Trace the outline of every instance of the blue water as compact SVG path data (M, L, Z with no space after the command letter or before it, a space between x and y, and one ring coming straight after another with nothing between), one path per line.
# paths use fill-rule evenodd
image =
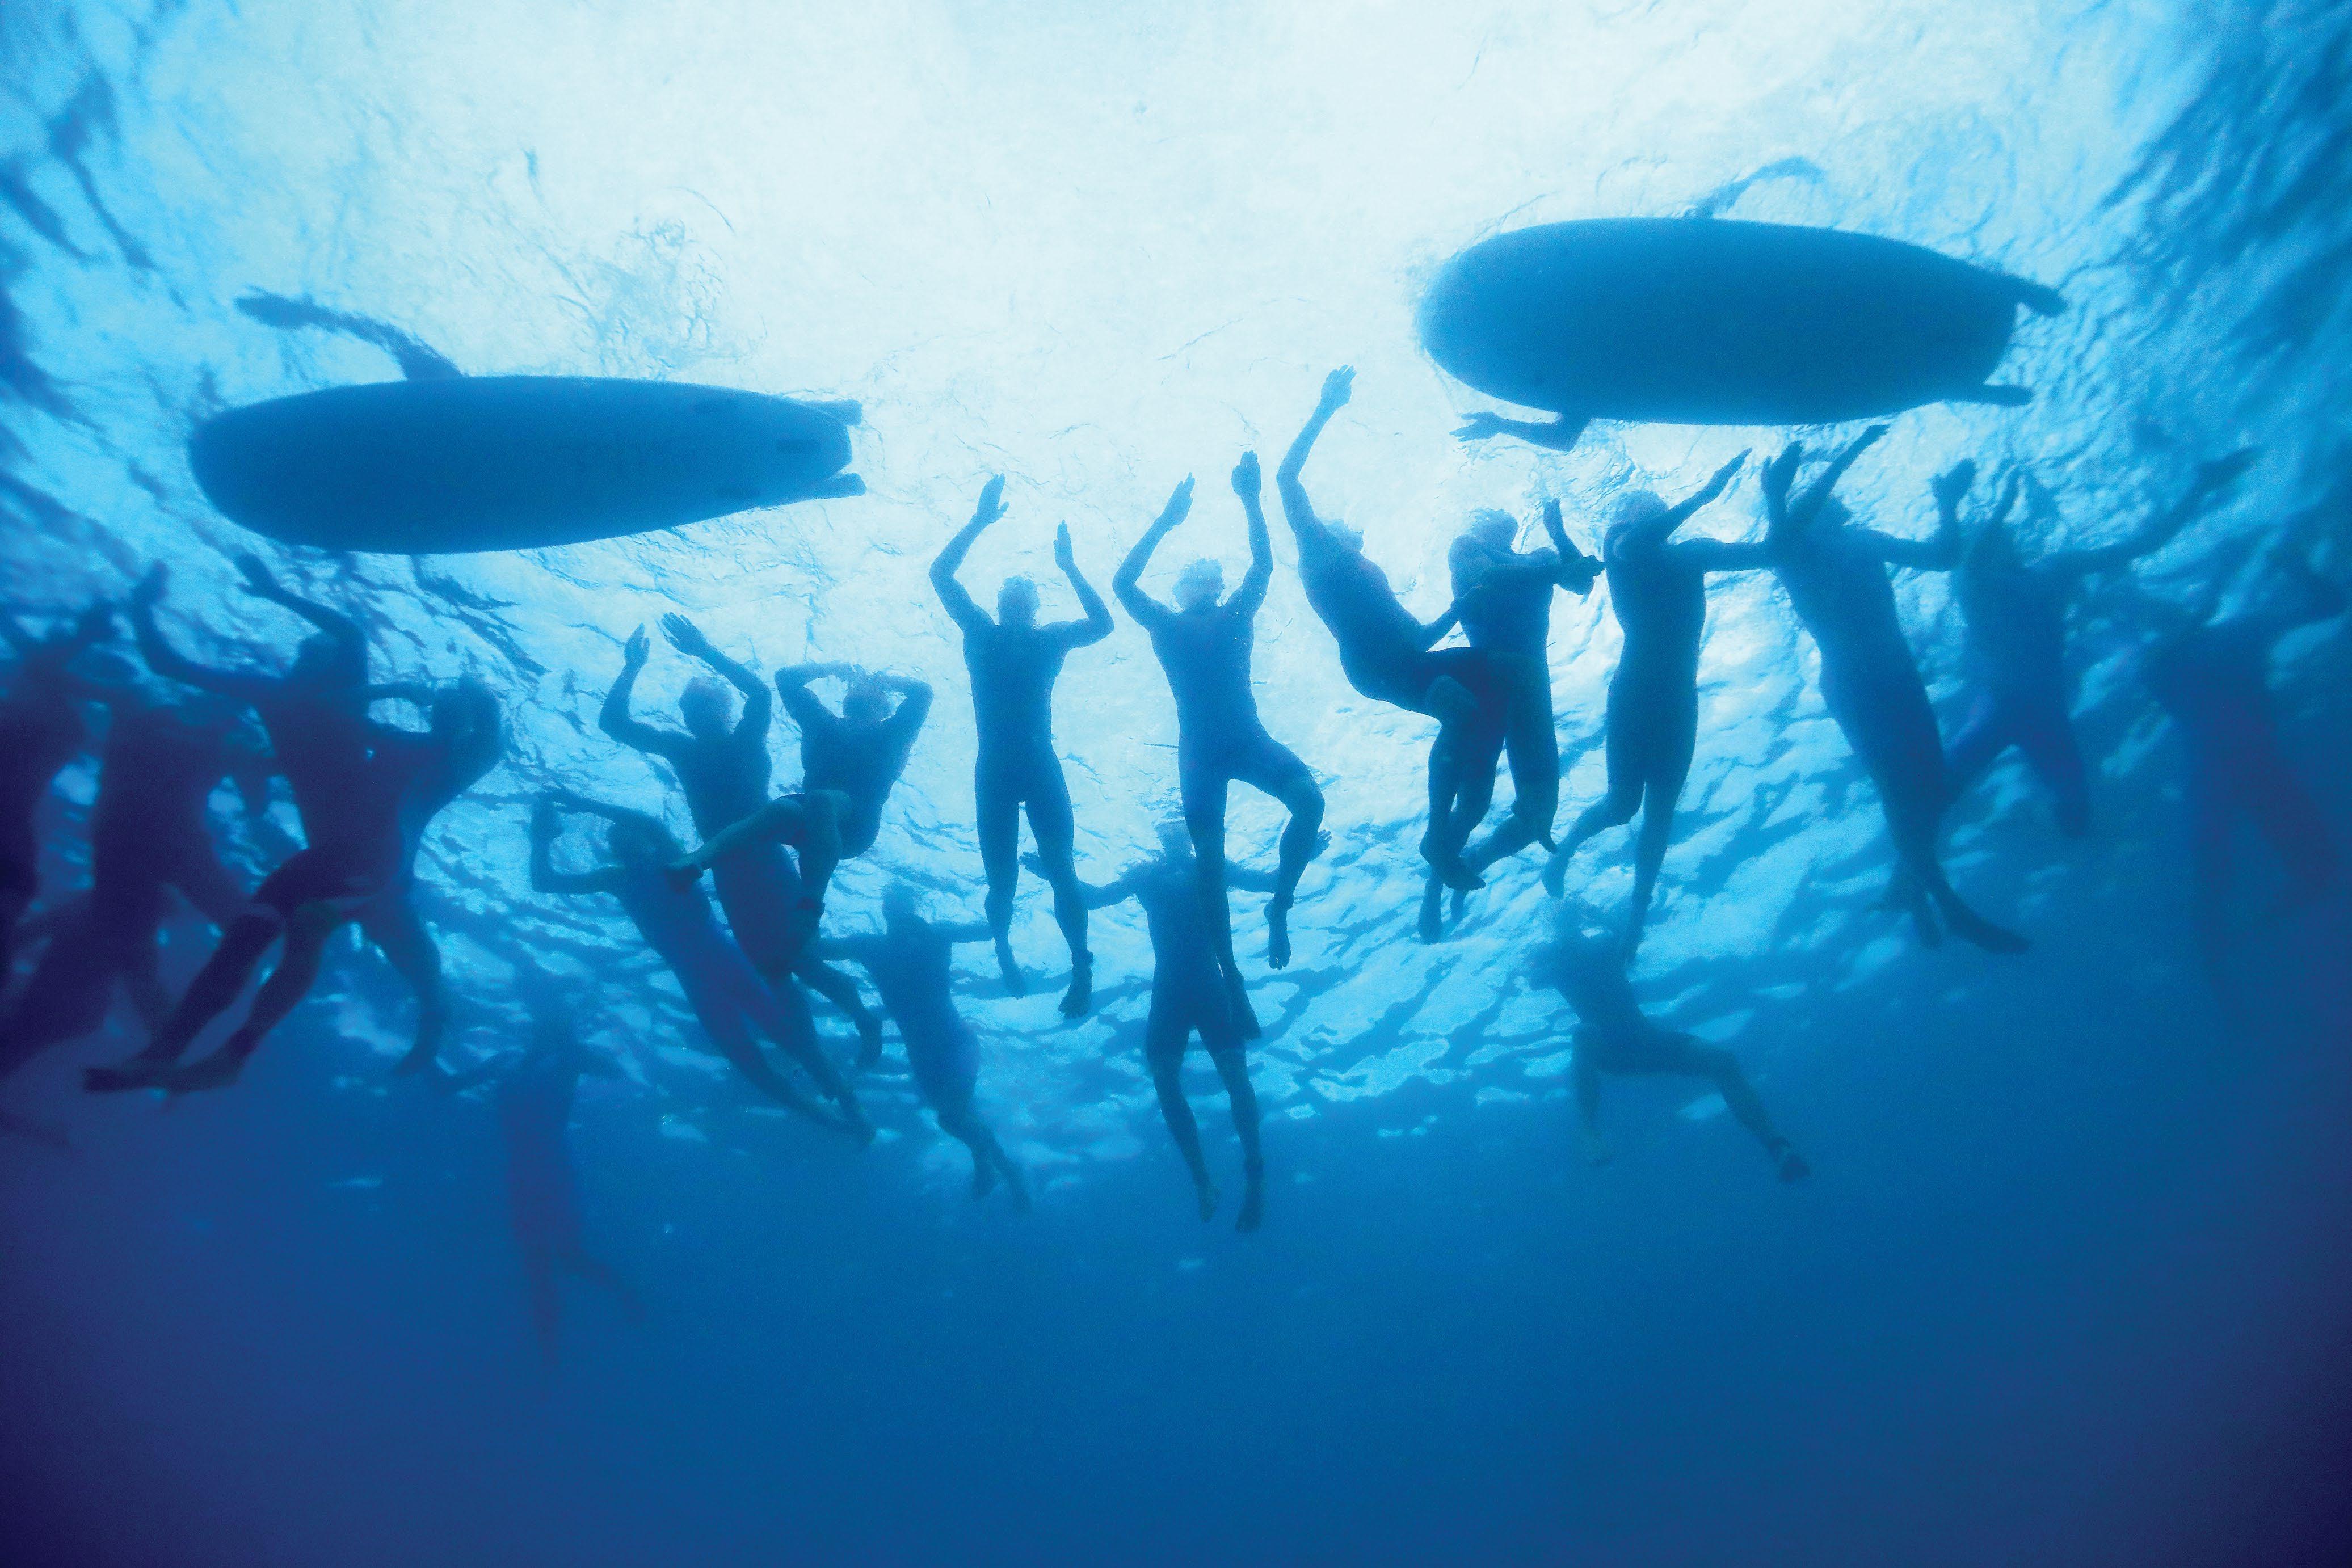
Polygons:
M184 457L192 422L224 405L398 372L379 347L240 314L250 289L396 324L467 371L671 378L855 400L866 494L674 533L509 556L334 558L265 546L290 582L364 616L378 670L501 694L514 744L505 765L439 819L419 862L459 1009L451 1056L519 1042L524 1023L486 938L516 940L577 978L588 1034L628 1076L591 1081L573 1120L590 1238L647 1301L634 1323L611 1300L568 1295L557 1367L535 1354L490 1108L388 1076L412 1017L406 989L373 953L341 944L314 995L230 1092L188 1098L83 1097L81 1066L126 1054L133 1020L41 1061L6 1083L11 1111L66 1124L72 1153L0 1139L0 1556L14 1563L1576 1563L2186 1565L2340 1562L2352 1553L2352 1022L2342 896L2264 931L2210 977L2189 936L2178 740L2132 674L2162 605L2252 601L2282 540L2347 575L2344 406L2352 391L2352 16L2327 3L1188 6L16 3L0 11L0 600L34 622L173 570L168 626L205 657L275 662L291 619L238 592L228 555L253 545L195 490ZM1139 1052L1149 957L1132 905L1096 919L1099 1009L1065 1026L1045 984L1004 998L983 948L964 949L958 1001L980 1033L982 1105L1039 1190L1036 1212L965 1196L962 1147L941 1138L891 1062L861 1085L884 1138L869 1151L784 1119L711 1058L615 909L529 890L523 802L566 783L670 816L683 804L644 760L606 742L594 713L632 626L684 609L760 668L838 658L930 680L940 696L879 843L843 871L834 916L865 924L891 876L916 882L935 915L979 914L971 735L953 630L923 579L987 476L1007 474L1010 514L963 579L1027 569L1071 613L1049 561L1053 523L1101 588L1171 486L1188 471L1202 497L1168 564L1206 549L1238 570L1241 524L1222 479L1255 444L1271 465L1331 365L1357 368L1357 399L1318 446L1316 498L1433 614L1461 519L1557 497L1588 546L1628 484L1688 488L1782 432L1601 425L1567 456L1444 433L1489 404L1444 379L1411 331L1419 287L1461 246L1509 225L1702 205L1902 237L2061 287L2072 308L2022 329L2000 378L2032 385L2026 409L1937 406L1904 415L1843 493L1897 531L1925 532L1927 477L1961 456L2026 464L2057 496L2033 542L2085 544L2170 499L2198 457L2248 444L2263 458L2228 503L2089 600L2074 621L2077 718L2096 768L2097 835L2053 832L2042 795L2005 763L1954 816L1949 863L1975 901L2037 938L1997 960L1961 945L1927 951L1877 905L1887 858L1871 791L1820 704L1811 646L1764 580L1718 585L1704 664L1699 755L1635 981L1662 1020L1731 1045L1816 1171L1781 1186L1718 1102L1677 1081L1621 1082L1607 1095L1612 1165L1578 1159L1565 1090L1570 1015L1523 959L1548 917L1532 855L1504 868L1445 942L1413 941L1423 722L1354 695L1299 592L1285 538L1255 670L1266 721L1313 766L1335 837L1302 885L1297 964L1269 975L1251 899L1241 943L1267 1034L1254 1056L1273 1174L1266 1229L1201 1226ZM1141 634L1074 654L1061 687L1081 871L1096 881L1144 854L1172 800L1173 710ZM2338 826L2347 814L2347 643L2341 623L2289 642L2273 676L2289 748ZM1606 593L1558 601L1552 645L1564 812L1601 792ZM1899 580L1914 647L1956 718L1957 613L1940 580ZM82 879L87 762L60 777L45 817L45 886ZM1034 976L1058 975L1044 890L1026 882L1014 931ZM1622 836L1577 862L1583 894L1608 907L1630 880ZM1236 1156L1206 1061L1192 1077L1213 1161ZM640 711L665 711L692 669L657 643ZM1245 793L1232 837L1263 862L1276 818ZM209 947L202 923L173 925L167 974L182 981ZM1753 480L1696 528L1732 538L1756 515ZM215 821L248 872L266 843L219 801Z

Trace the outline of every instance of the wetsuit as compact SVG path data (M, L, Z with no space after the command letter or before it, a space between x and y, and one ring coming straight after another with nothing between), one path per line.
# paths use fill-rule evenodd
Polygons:
M245 884L222 864L205 819L211 789L224 778L236 778L252 806L259 806L264 767L252 750L238 745L228 725L125 697L114 701L90 825L91 886L52 936L47 952L0 1030L0 1076L9 1072L38 1051L100 1028L119 978L151 1029L161 1024L171 1005L157 973L159 934L173 887L216 928L226 930L247 903Z
M2069 836L2086 835L2091 825L2087 772L2074 730L2064 664L2065 620L2080 575L2047 561L2027 564L2012 560L1967 560L1954 577L1955 592L1966 626L1965 653L1970 692L1967 714L1948 751L1948 785L1956 797L1985 772L2004 750L2014 745L2054 799L2059 830Z
M2218 949L2231 870L2233 832L2242 813L2269 841L2289 872L2292 902L2315 896L2336 882L2339 859L2322 810L2286 758L2268 691L2268 666L2276 641L2296 627L2343 614L2346 597L2331 584L2306 578L2307 604L2293 612L2242 616L2178 633L2153 646L2141 659L2142 680L2182 731L2191 835L2194 911L2200 939L2210 955Z
M1145 914L1154 963L1145 1043L1147 1061L1164 1121L1194 1181L1203 1219L1213 1215L1219 1196L1210 1178L1194 1115L1181 1082L1181 1063L1193 1036L1198 1033L1227 1091L1244 1157L1245 1191L1237 1228L1255 1230L1262 1219L1264 1172L1259 1109L1248 1071L1244 1042L1259 1032L1243 995L1225 983L1216 935L1200 898L1198 871L1181 854L1160 856L1132 868L1109 885L1088 891L1089 905L1100 909L1134 897ZM1229 882L1244 889L1269 890L1278 880L1241 867L1228 867Z
M1606 713L1607 793L1580 814L1547 872L1547 883L1558 894L1567 857L1596 832L1644 815L1636 851L1635 882L1629 917L1628 946L1639 942L1672 829L1674 813L1694 757L1697 716L1697 674L1706 612L1706 575L1711 571L1752 570L1769 564L1766 546L1697 539L1677 543L1665 537L1691 508L1687 504L1648 523L1612 528L1602 548L1612 606L1624 636L1620 659L1609 687Z
M827 957L855 961L866 969L891 1018L898 1023L912 1075L926 1103L933 1109L942 1129L967 1145L974 1159L975 1192L986 1192L1000 1175L1005 1178L1019 1206L1028 1202L1024 1176L972 1108L980 1060L976 1036L954 1008L951 995L952 951L957 942L985 939L992 935L984 924L966 928L936 925L912 915L896 914L882 933L824 939L818 949Z
M2029 946L2023 938L1990 923L1961 901L1942 870L1937 843L1939 823L1953 797L1937 720L1901 624L1887 566L1948 570L1957 559L1957 524L1948 511L1936 538L1921 542L1855 526L1824 489L1874 435L1865 435L1832 464L1832 473L1793 507L1786 501L1785 475L1794 463L1786 454L1774 466L1784 470L1779 492L1766 483L1773 522L1766 542L1773 568L1819 653L1823 701L1874 784L1900 864L1895 890L1910 902L1924 934L1933 937L1929 902L1954 931L1987 950L2016 954Z
M1560 992L1579 1014L1572 1065L1574 1089L1585 1131L1598 1153L1598 1113L1601 1075L1678 1075L1696 1077L1713 1083L1735 1118L1759 1141L1786 1180L1801 1179L1810 1170L1774 1125L1733 1054L1694 1035L1663 1030L1644 1017L1633 993L1618 947L1563 927L1539 956L1540 982Z
M841 852L844 859L865 853L877 839L884 806L908 760L914 742L932 704L932 690L919 682L904 683L897 708L886 718L875 723L856 723L832 712L803 685L778 674L779 694L800 728L804 791L828 789L839 792L848 803L840 819Z
M60 674L28 660L17 665L16 685L0 703L0 986L5 986L9 973L16 926L37 897L39 882L38 810L58 774L87 746L88 731L77 694Z

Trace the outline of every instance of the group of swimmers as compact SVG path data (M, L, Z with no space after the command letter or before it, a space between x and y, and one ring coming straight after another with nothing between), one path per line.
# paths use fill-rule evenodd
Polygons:
M1004 514L1000 478L931 565L931 583L961 635L978 732L973 801L987 892L980 922L934 923L903 883L886 891L878 931L827 932L824 901L836 864L871 850L933 699L925 683L829 663L789 665L766 683L675 613L661 622L668 643L711 672L687 685L674 729L637 718L631 699L652 641L638 628L600 715L606 736L670 768L699 841L686 848L658 818L561 789L539 796L530 820L531 885L541 894L614 897L677 980L711 1044L763 1093L853 1140L874 1136L852 1081L880 1056L883 1027L844 964L863 970L941 1128L971 1148L976 1194L1001 1184L1025 1207L1025 1179L975 1109L976 1038L951 1001L952 947L986 941L1010 993L1028 988L1010 933L1022 865L1046 882L1070 967L1059 1010L1075 1019L1093 1006L1089 914L1133 898L1143 911L1155 962L1144 1050L1161 1110L1207 1218L1220 1205L1179 1068L1197 1035L1226 1088L1244 1158L1240 1229L1261 1223L1265 1171L1245 1047L1260 1031L1235 952L1230 890L1266 894L1267 964L1287 966L1299 878L1328 840L1314 772L1262 722L1252 685L1253 626L1276 569L1255 454L1232 470L1251 563L1233 593L1212 558L1184 566L1164 604L1140 577L1193 504L1188 476L1113 574L1114 597L1148 635L1175 701L1180 819L1160 824L1160 852L1099 886L1081 880L1051 702L1065 659L1114 632L1112 613L1078 568L1066 526L1054 547L1083 618L1041 624L1036 586L1013 577L987 613L958 580L970 547ZM1746 454L1674 506L1645 491L1620 499L1594 558L1574 546L1556 502L1543 507L1544 545L1520 550L1512 516L1483 511L1451 546L1452 603L1426 622L1404 605L1352 528L1316 512L1302 478L1316 440L1352 392L1338 370L1276 475L1305 593L1355 691L1437 722L1428 754L1421 936L1441 936L1444 899L1476 890L1497 863L1538 845L1555 896L1584 842L1640 815L1630 908L1614 932L1571 899L1535 969L1578 1013L1573 1082L1581 1131L1597 1159L1601 1075L1676 1072L1711 1081L1787 1180L1807 1174L1728 1052L1649 1022L1627 985L1697 740L1697 669L1711 574L1770 571L1819 651L1822 698L1875 787L1897 862L1887 896L1932 944L1948 931L1997 954L2028 944L1962 901L1938 855L1943 821L1967 787L2013 746L2053 795L2063 832L2089 831L2087 771L2072 728L2064 621L2080 583L2166 545L2247 467L2248 452L2204 464L2181 499L2112 545L2023 558L2007 521L2029 482L2014 473L1971 526L1960 515L1977 476L1967 462L1935 479L1936 531L1917 540L1865 527L1834 492L1885 428L1871 426L1799 484L1808 454L1792 443L1760 471L1766 531L1751 543L1676 538L1679 528L1733 485ZM537 1176L515 1178L538 1302L560 1267L603 1278L579 1244L559 1142L572 1082L606 1064L578 1044L555 986L526 954L511 953L536 1040L530 1051L453 1075L436 1062L448 1013L436 945L414 907L415 860L426 824L503 757L500 706L481 685L372 684L365 635L351 617L291 592L247 555L246 590L313 626L283 674L205 666L174 649L157 623L168 580L156 566L121 606L151 680L110 647L118 610L100 604L40 637L0 614L16 657L0 707L0 984L18 946L47 946L0 1010L0 1074L101 1024L119 980L150 1032L142 1051L85 1075L90 1090L225 1086L313 985L334 931L354 923L417 991L416 1037L400 1068L454 1089L493 1076L514 1125L538 1128ZM2265 690L2269 648L2287 629L2343 612L2343 591L2291 559L2281 569L2291 601L2259 614L2175 625L2144 656L2145 679L2188 743L2199 935L2218 947L2234 819L2247 814L2281 851L2298 898L2330 885L2336 862L2317 809L2284 761ZM1606 701L1607 791L1554 840L1559 781L1548 629L1554 592L1586 593L1604 575L1624 642ZM1947 747L1897 612L1889 568L1952 572L1965 624L1968 718ZM108 710L85 891L38 909L35 811L58 772L88 746L88 709ZM304 836L250 894L219 859L205 816L215 786L233 781L264 834L268 778L287 779ZM173 887L221 931L217 946L176 1002L158 979L158 936ZM1224 816L1234 782L1265 792L1287 810L1270 872L1229 861ZM184 1059L276 945L282 952L243 1019L211 1055ZM800 731L801 787L774 794L767 740L779 700ZM849 1065L822 1050L805 991L841 1009L860 1041ZM567 821L601 821L603 855L583 870L558 864ZM1481 415L1457 434L1475 440L1519 431L1515 422ZM1515 784L1510 810L1487 825L1502 764ZM422 729L378 720L382 704L413 706ZM830 679L844 691L836 710L812 689ZM1024 811L1036 850L1018 852Z

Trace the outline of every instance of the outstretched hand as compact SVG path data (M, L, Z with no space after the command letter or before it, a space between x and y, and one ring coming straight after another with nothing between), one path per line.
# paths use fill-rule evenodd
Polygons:
M1319 402L1322 409L1328 412L1334 411L1346 405L1350 398L1355 372L1351 367L1343 366L1334 370L1328 374L1322 386Z
M1171 528L1182 521L1189 513L1195 484L1194 477L1188 474L1175 487L1162 513L1154 525L1155 528L1163 530Z
M1232 472L1231 481L1235 493L1245 499L1255 498L1262 491L1262 477L1258 457L1253 450L1244 453Z
M1891 426L1885 423L1877 423L1868 426L1850 443L1841 455L1842 458L1849 462L1888 434Z
M1468 415L1465 423L1452 433L1456 439L1466 442L1487 439L1504 434L1499 416L1490 412L1482 412Z
M632 633L625 647L625 668L634 671L642 668L649 657L650 643L645 625L640 624Z
M1702 505L1710 502L1721 495L1740 470L1751 454L1752 449L1744 449L1721 466L1693 498L1694 504Z
M1075 573L1076 570L1071 535L1066 522L1058 524L1054 547L1054 558L1058 567L1066 573Z
M1760 483L1766 495L1776 499L1785 499L1804 456L1804 446L1799 442L1790 442L1763 470Z
M667 638L680 653L700 659L708 659L714 651L706 635L690 621L681 613L671 612L663 614L660 623Z
M980 496L972 519L974 528L985 528L1004 515L1005 508L1003 503L1004 478L1001 474L991 477Z
M1931 486L1933 496L1940 507L1948 510L1955 508L1973 486L1977 475L1977 465L1973 459L1965 458L1936 477Z

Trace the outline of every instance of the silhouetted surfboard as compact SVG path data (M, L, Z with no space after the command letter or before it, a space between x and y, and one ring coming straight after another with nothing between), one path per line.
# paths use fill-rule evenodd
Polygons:
M436 553L540 548L671 528L754 507L863 494L863 481L841 471L851 458L848 427L861 417L856 403L812 403L744 392L647 381L511 375L406 381L335 388L237 408L204 423L190 440L191 467L206 496L222 513L244 527L289 543L384 553Z
M1985 384L2006 348L2020 304L2044 314L2063 308L2053 290L1895 241L1831 230L1706 218L1581 220L1523 229L1483 240L1449 262L1422 301L1418 327L1427 352L1451 375L1499 400L1581 418L1684 423L1819 423L1876 416L1941 400L2022 403L2027 390Z

